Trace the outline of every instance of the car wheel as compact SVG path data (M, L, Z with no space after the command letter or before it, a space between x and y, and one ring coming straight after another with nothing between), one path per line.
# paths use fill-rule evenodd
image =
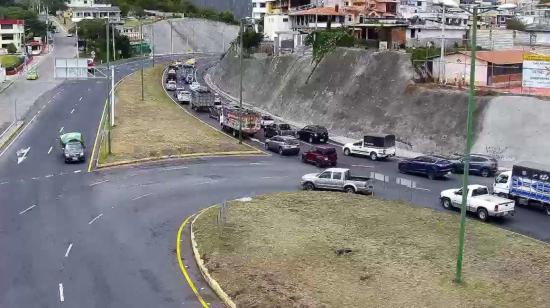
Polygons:
M482 170L481 168L480 175L483 177L487 177L491 174L490 173L489 169L485 168L483 168Z
M433 171L428 171L427 175L428 179L433 180L436 178L435 172Z
M303 186L304 190L311 191L315 190L315 186L311 182L307 182L303 184Z
M442 204L443 208L447 209L451 209L451 203L450 199L446 198L443 198L441 201L441 206Z
M550 215L550 205L546 205L545 207L546 213L549 217Z
M281 155L284 155L284 151L283 151L282 147L279 147L278 153Z
M375 152L371 152L370 154L370 158L372 161L376 161L378 158L376 153Z
M309 143L313 143L313 138L311 135L309 138Z
M344 154L345 156L349 156L351 154L349 149L347 148L344 149Z
M269 146L267 142L263 144L265 145L264 146L266 150L269 150Z
M350 186L348 186L344 188L344 191L347 193L355 193L355 191L354 187Z
M486 209L480 208L482 209L478 209L477 214L478 218L482 221L486 221L488 218L488 213Z
M322 162L320 161L316 161L315 165L319 168L322 168L323 166Z
M398 169L399 173L405 174L406 173L404 167L400 164L398 164Z

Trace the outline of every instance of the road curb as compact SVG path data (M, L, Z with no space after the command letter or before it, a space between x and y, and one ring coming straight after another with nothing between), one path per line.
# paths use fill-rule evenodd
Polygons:
M12 85L13 85L14 81L14 80L9 79L11 80L7 80L2 83L2 86L0 86L0 94L6 90Z
M218 205L214 205L202 210L195 216L191 222L190 227L190 231L191 243L193 251L194 256L198 267L203 277L207 282L211 288L218 296L227 307L236 308L236 305L228 294L222 289L217 281L211 276L202 259L198 250L198 246L196 242L195 237L193 230L193 226L196 220L205 212L217 206Z
M11 124L5 131L0 134L0 150L3 149L5 145L11 141L14 136L18 133L25 122L23 121L18 121L16 122Z
M168 155L131 160L128 160L117 162L101 164L97 163L96 165L96 169L100 169L127 165L138 164L149 162L153 162L172 159L200 158L213 157L238 156L255 156L266 155L262 152L257 150L255 151L234 151L230 152L198 153L185 154L173 155Z

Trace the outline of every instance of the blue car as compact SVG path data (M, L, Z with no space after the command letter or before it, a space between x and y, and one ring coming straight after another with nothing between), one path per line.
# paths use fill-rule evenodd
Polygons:
M448 160L437 157L431 156L420 156L411 159L407 159L399 162L398 167L399 172L404 173L418 174L425 175L432 180L438 177L442 177L449 173L453 169L453 164Z

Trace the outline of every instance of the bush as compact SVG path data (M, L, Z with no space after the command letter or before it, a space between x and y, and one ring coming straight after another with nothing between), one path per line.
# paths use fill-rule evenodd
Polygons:
M526 29L526 25L520 20L516 17L513 17L513 18L508 19L506 23L506 28L510 30L514 30L523 31Z
M17 52L17 48L13 43L9 43L11 44L8 44L6 49L9 54L13 54Z
M247 28L244 33L243 36L243 48L247 50L249 50L252 48L258 47L263 38L263 36L261 33L257 33L253 28ZM236 42L240 44L240 37L239 35Z
M11 70L16 68L23 63L23 57L18 56L14 55L3 55L5 56L0 56L0 64L7 70Z

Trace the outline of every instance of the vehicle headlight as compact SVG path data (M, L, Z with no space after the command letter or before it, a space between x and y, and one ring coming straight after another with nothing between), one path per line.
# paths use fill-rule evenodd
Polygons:
M324 157L324 160L329 160L329 158L328 157Z
M319 135L316 133L313 135L316 137Z

